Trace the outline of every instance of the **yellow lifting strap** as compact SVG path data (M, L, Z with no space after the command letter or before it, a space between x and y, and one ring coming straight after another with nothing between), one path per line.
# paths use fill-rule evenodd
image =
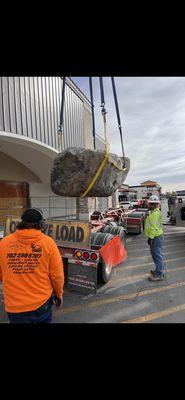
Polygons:
M103 170L107 162L108 162L116 168L121 171L126 171L127 169L128 168L123 168L125 169L119 167L113 162L109 160L109 154L110 154L108 141L107 139L106 120L105 113L103 113L103 124L104 128L105 146L105 156L99 168L89 185L85 192L79 197L83 198L86 197L86 196L92 188Z

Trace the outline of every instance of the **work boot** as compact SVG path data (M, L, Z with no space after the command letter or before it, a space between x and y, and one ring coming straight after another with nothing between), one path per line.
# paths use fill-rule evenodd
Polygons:
M163 275L161 276L157 276L156 274L152 274L154 275L148 277L148 280L151 281L162 281L164 277Z
M152 276L155 276L156 274L156 270L151 270L150 272ZM165 276L163 272L163 278Z

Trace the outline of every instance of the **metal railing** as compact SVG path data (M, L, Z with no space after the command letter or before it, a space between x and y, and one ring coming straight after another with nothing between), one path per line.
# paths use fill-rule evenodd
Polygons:
M30 196L30 203L31 207L34 207L39 208L43 211L44 217L55 218L60 218L68 216L76 216L76 199L74 198L68 198L56 196Z
M0 230L1 230L5 220L6 215L20 216L27 207L26 204L30 207L37 208L41 209L45 218L48 218L52 220L57 219L77 219L77 215L76 198L71 198L56 196L31 196L27 199L24 199L24 203L20 205L8 205L8 203L6 207L0 207ZM93 212L95 210L104 211L109 208L109 203L108 198L98 198L94 205L91 211Z

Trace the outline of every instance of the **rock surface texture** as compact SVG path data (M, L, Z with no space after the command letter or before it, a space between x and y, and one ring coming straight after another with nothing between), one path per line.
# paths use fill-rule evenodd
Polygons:
M81 148L68 148L60 153L55 159L51 173L51 188L54 193L61 196L76 197L80 197L85 192L99 168L105 156L105 152L100 150L93 150ZM125 163L126 171L121 171L113 165L107 162L103 170L90 191L88 192L87 197L107 197L112 195L115 191L124 181L130 169L130 160L125 157ZM110 153L109 160L115 164L120 168L122 168L123 159L114 154Z

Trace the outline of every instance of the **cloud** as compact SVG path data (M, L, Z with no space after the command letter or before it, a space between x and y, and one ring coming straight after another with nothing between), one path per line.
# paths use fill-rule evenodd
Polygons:
M178 187L185 188L185 77L116 77L115 80L122 124L125 151L125 155L129 157L131 161L131 168L127 178L127 183L132 185L138 184L144 180L149 179L158 181L161 185L163 189L171 187L172 190ZM121 146L112 91L111 80L107 76L104 80L105 100L106 104L108 133L111 151L121 156ZM99 79L96 76L93 80L95 111L96 130L101 136L103 131L100 103ZM86 94L89 98L88 77L74 77L73 79Z

